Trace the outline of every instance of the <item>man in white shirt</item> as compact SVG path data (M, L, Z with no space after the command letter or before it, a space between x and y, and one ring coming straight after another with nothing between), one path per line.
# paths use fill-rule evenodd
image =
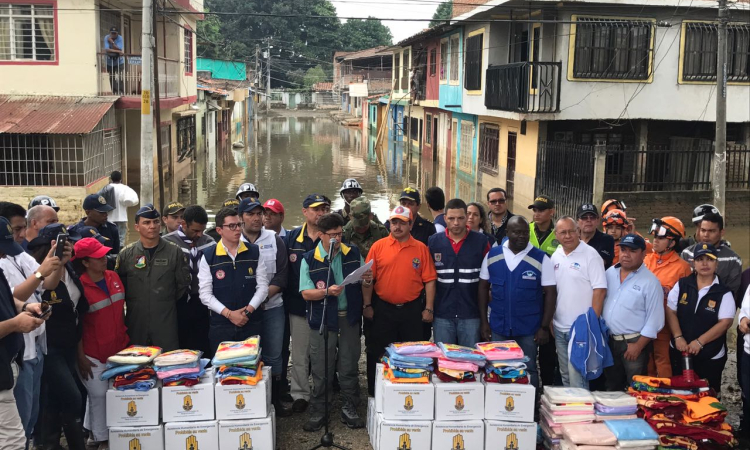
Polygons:
M100 190L99 195L102 195L114 209L108 213L108 219L117 226L119 234L121 248L125 247L127 231L127 223L128 219L127 212L127 208L138 205L139 201L137 193L130 187L122 183L122 174L118 171L113 171L110 176L111 183Z
M25 238L21 244L25 251L26 250L29 242L38 236L40 230L46 226L58 222L58 217L57 212L53 207L45 205L37 205L32 207L28 210L26 218L27 226L25 233Z
M554 269L557 287L557 305L553 320L556 347L563 386L587 388L588 383L569 361L569 344L571 335L570 331L573 324L580 315L586 313L592 306L598 317L601 315L607 290L607 284L603 262L597 251L580 240L577 223L571 216L565 216L558 220L554 229L556 239L560 242L561 246L556 249L551 258Z

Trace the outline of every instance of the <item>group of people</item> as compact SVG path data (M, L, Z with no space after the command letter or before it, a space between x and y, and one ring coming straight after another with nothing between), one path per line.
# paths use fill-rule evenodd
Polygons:
M58 449L63 431L70 449L84 449L86 441L107 449L106 402L107 382L99 379L108 358L130 344L159 346L165 351L181 348L199 350L210 358L220 342L261 336L263 363L272 369L272 400L278 418L309 411L305 431L317 431L325 424L325 391L333 389L334 377L324 377L325 371L335 374L342 401L340 420L352 428L361 428L358 364L364 334L369 396L374 394L375 365L392 342L429 340L471 346L483 340L516 340L529 357L528 370L534 386L559 385L622 391L633 375L672 376L689 355L696 373L718 391L727 357L726 333L741 306L738 345L744 342L739 379L750 398L750 269L743 272L741 259L724 239L724 217L712 205L701 205L693 212L694 236L688 238L684 224L674 216L653 219L648 239L637 233L622 201L609 200L602 206L581 204L575 217L556 217L554 199L541 195L529 207L533 221L509 211L506 190L490 188L485 204L447 198L439 187L428 188L424 195L432 221L419 215L423 196L414 188L405 188L384 223L374 213L357 179L345 179L339 192L345 207L333 212L327 195L311 193L301 201L303 224L284 229L285 206L277 199L264 200L253 183L245 183L215 213L215 228L207 229L209 217L204 207L171 202L160 212L152 204L139 207L133 225L139 239L125 246L127 208L139 202L115 171L109 186L83 200L84 219L68 227L58 222L56 201L43 195L32 200L28 208L0 201L0 433L0 448L22 449L32 441L45 449ZM582 373L570 345L596 319L604 324L614 364L600 373ZM345 284L343 280L369 262L359 282Z

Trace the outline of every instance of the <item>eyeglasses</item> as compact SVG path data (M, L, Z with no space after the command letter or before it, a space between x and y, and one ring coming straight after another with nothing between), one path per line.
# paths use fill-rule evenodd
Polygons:
M323 233L326 234L329 238L336 239L341 239L343 236L343 232L338 232L340 233Z
M506 203L506 199L492 199L494 200L489 200L488 203L493 205L498 204L502 204Z
M225 224L220 228L227 228L232 231L235 231L239 229L243 225L240 223L232 223L230 224Z

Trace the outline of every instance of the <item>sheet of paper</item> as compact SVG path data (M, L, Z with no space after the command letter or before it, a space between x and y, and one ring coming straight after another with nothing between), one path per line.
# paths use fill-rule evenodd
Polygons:
M348 275L340 285L341 286L345 286L349 284L357 283L357 282L361 281L363 274L367 271L372 267L373 262L372 260L367 263Z

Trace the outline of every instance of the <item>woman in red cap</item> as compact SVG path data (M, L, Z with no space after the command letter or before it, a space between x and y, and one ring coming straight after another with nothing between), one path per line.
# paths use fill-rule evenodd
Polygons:
M106 423L106 392L109 384L99 378L105 367L107 358L125 348L129 342L124 321L124 290L122 281L115 271L107 270L106 254L112 249L103 245L95 238L83 238L75 244L74 266L81 275L80 280L90 309L84 318L82 339L78 352L78 364L82 379L88 393L84 425L91 433L91 440L99 444L100 449L107 448L108 430Z

